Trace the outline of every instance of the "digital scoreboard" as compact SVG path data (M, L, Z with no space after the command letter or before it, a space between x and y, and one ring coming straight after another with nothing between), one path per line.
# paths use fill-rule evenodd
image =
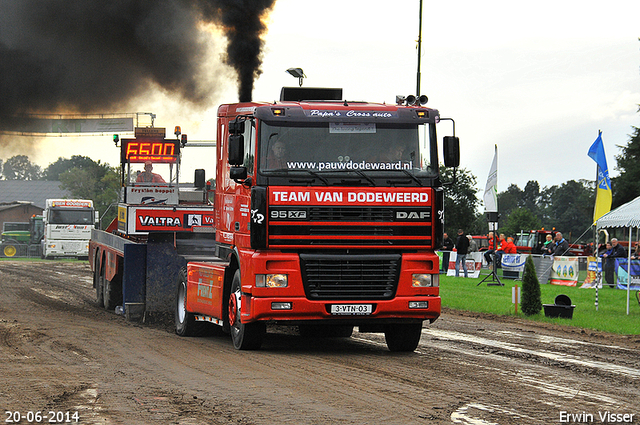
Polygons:
M155 163L176 163L178 159L180 147L180 142L176 140L140 137L135 139L121 139L121 147L122 163L142 163L148 161Z

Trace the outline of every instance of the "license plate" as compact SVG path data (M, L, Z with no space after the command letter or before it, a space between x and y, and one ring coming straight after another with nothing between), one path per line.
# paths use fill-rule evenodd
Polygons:
M372 304L335 304L331 306L331 314L338 315L368 315L372 313Z

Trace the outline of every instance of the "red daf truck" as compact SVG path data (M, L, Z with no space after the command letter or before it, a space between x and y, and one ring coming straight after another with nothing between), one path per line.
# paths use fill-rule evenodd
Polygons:
M413 351L419 343L423 321L434 321L440 316L439 265L434 249L441 245L443 229L443 184L440 179L436 125L441 119L437 110L426 107L412 96L390 104L344 101L341 89L283 88L279 102L253 102L221 105L218 110L216 181L213 207L213 226L190 233L173 234L147 227L146 242L125 245L123 277L111 271L102 280L127 281L130 269L145 281L143 306L128 301L127 292L139 293L123 282L125 315L133 308L146 316L171 302L178 335L197 335L214 324L230 333L235 349L259 349L268 325L295 325L301 334L348 337L357 325L359 332L382 332L391 351ZM455 135L443 138L444 165L456 167L459 163L459 143ZM146 273L128 256L146 262ZM127 205L129 215L141 206ZM173 284L156 282L173 279ZM135 225L143 220L138 213ZM164 287L173 289L172 297Z
M356 325L360 332L383 332L391 351L412 351L418 346L423 320L435 321L440 314L439 265L434 249L440 245L443 231L443 190L439 174L436 126L440 119L438 111L423 106L412 97L392 105L343 101L341 89L283 88L280 102L225 104L218 108L216 189L215 193L216 261L190 262L180 277L176 301L176 332L181 335L197 334L203 323L216 323L229 331L236 349L259 348L267 324L299 326L300 332L349 336ZM459 165L458 141L456 137L444 137L444 154L447 165Z

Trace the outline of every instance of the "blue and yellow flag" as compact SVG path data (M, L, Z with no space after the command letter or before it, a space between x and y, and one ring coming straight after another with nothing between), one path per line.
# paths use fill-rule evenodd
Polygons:
M588 151L588 156L592 158L597 164L598 177L597 178L597 184L596 201L594 211L594 224L598 219L611 210L612 198L611 183L602 139L600 131L599 135Z

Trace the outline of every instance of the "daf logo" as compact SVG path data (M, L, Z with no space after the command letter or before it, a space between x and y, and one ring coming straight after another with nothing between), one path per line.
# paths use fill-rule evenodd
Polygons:
M396 220L424 220L430 218L430 212L426 211L396 211Z

